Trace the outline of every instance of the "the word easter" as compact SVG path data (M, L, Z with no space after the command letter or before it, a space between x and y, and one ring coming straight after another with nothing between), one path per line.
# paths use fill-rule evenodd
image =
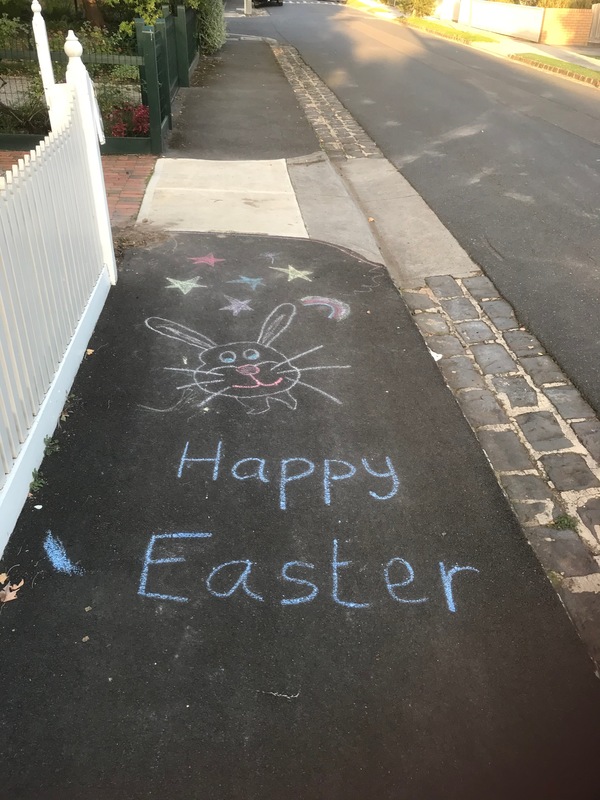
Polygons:
M252 574L255 563L251 560L239 559L222 563L212 568L204 580L205 588L212 597L229 598L236 594L246 596L257 602L266 602ZM279 577L292 595L268 600L282 606L293 606L313 602L321 591L314 581L318 577L316 565L308 562L293 560L282 565ZM191 598L178 594L165 594L148 591L149 569L159 565L186 562L184 557L153 558L154 544L160 540L194 540L211 538L213 534L204 532L179 532L166 534L156 534L151 537L145 553L138 592L140 596L185 604ZM427 603L431 598L407 590L413 583L415 575L411 563L397 556L388 560L382 568L381 576L389 598L396 603L410 605ZM338 539L333 539L331 560L327 570L327 591L334 604L352 609L367 609L373 604L364 597L351 599L344 590L343 581L344 573L352 567L353 562L340 556L340 545ZM449 567L441 560L438 564L440 585L437 595L451 613L456 613L453 585L457 575L464 572L479 573L475 567L454 565Z
M333 483L352 479L360 470L377 480L376 487L377 491L369 490L368 494L377 501L385 501L395 497L399 488L399 479L390 458L386 456L381 458L383 468L362 457L358 467L345 460L335 459L325 459L321 462L315 462L303 457L284 458L269 462L263 458L252 456L236 460L227 470L223 464L224 453L223 442L219 441L213 455L190 454L190 443L186 442L176 476L181 479L185 471L196 465L207 465L213 481L218 481L225 473L240 481L255 480L265 484L274 483L277 487L280 510L288 509L288 488L290 484L305 480L314 474L318 478L324 504L328 507L332 502Z

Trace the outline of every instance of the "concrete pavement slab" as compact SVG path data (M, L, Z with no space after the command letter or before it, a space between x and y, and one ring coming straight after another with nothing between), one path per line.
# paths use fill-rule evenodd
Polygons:
M191 231L229 231L307 237L307 233L287 169L285 160L243 161L208 161L197 159L162 159L158 161L138 216L138 222L145 222L168 230Z
M155 247L130 251L95 333L53 448L41 468L47 483L27 506L5 553L12 579L26 579L17 601L4 606L0 621L10 663L3 672L0 779L19 800L103 800L108 797L220 800L351 800L443 797L447 800L561 799L573 795L588 800L597 797L596 749L600 727L600 683L561 606L517 524L484 457L384 268L314 241L271 237L177 234Z
M417 288L423 286L426 277L448 274L457 277L472 275L480 271L420 196L400 174L391 163L384 159L372 158L343 162L338 165L341 175L368 217L372 218L380 246L395 283L402 288Z

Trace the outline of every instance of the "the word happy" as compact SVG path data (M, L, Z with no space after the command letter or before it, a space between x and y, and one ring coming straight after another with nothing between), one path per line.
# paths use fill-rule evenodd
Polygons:
M279 508L284 511L288 509L292 485L297 487L312 476L317 478L318 490L326 507L333 503L334 485L343 481L351 481L361 475L368 476L373 487L366 492L374 501L388 501L398 493L400 482L390 457L386 455L377 459L357 458L354 463L336 458L327 458L317 461L302 457L291 457L271 460L253 455L238 459L228 465L225 461L223 442L219 441L212 453L192 452L190 442L186 443L178 466L177 477L181 478L191 470L203 470L200 476L217 481L233 478L238 481L256 481L261 484L274 484L277 490Z

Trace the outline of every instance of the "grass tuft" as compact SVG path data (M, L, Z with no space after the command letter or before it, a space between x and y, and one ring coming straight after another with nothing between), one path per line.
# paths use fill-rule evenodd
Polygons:
M482 42L487 42L491 43L498 40L481 34L475 34L468 31L461 30L448 25L431 20L418 17L403 17L398 20L399 22L428 32L437 34L453 40L465 43Z

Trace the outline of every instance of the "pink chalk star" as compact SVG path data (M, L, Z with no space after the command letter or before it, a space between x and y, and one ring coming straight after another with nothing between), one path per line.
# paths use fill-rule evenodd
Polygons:
M207 255L203 257L187 258L196 265L207 264L214 267L217 262L221 262L225 261L224 259L216 258L212 252Z

